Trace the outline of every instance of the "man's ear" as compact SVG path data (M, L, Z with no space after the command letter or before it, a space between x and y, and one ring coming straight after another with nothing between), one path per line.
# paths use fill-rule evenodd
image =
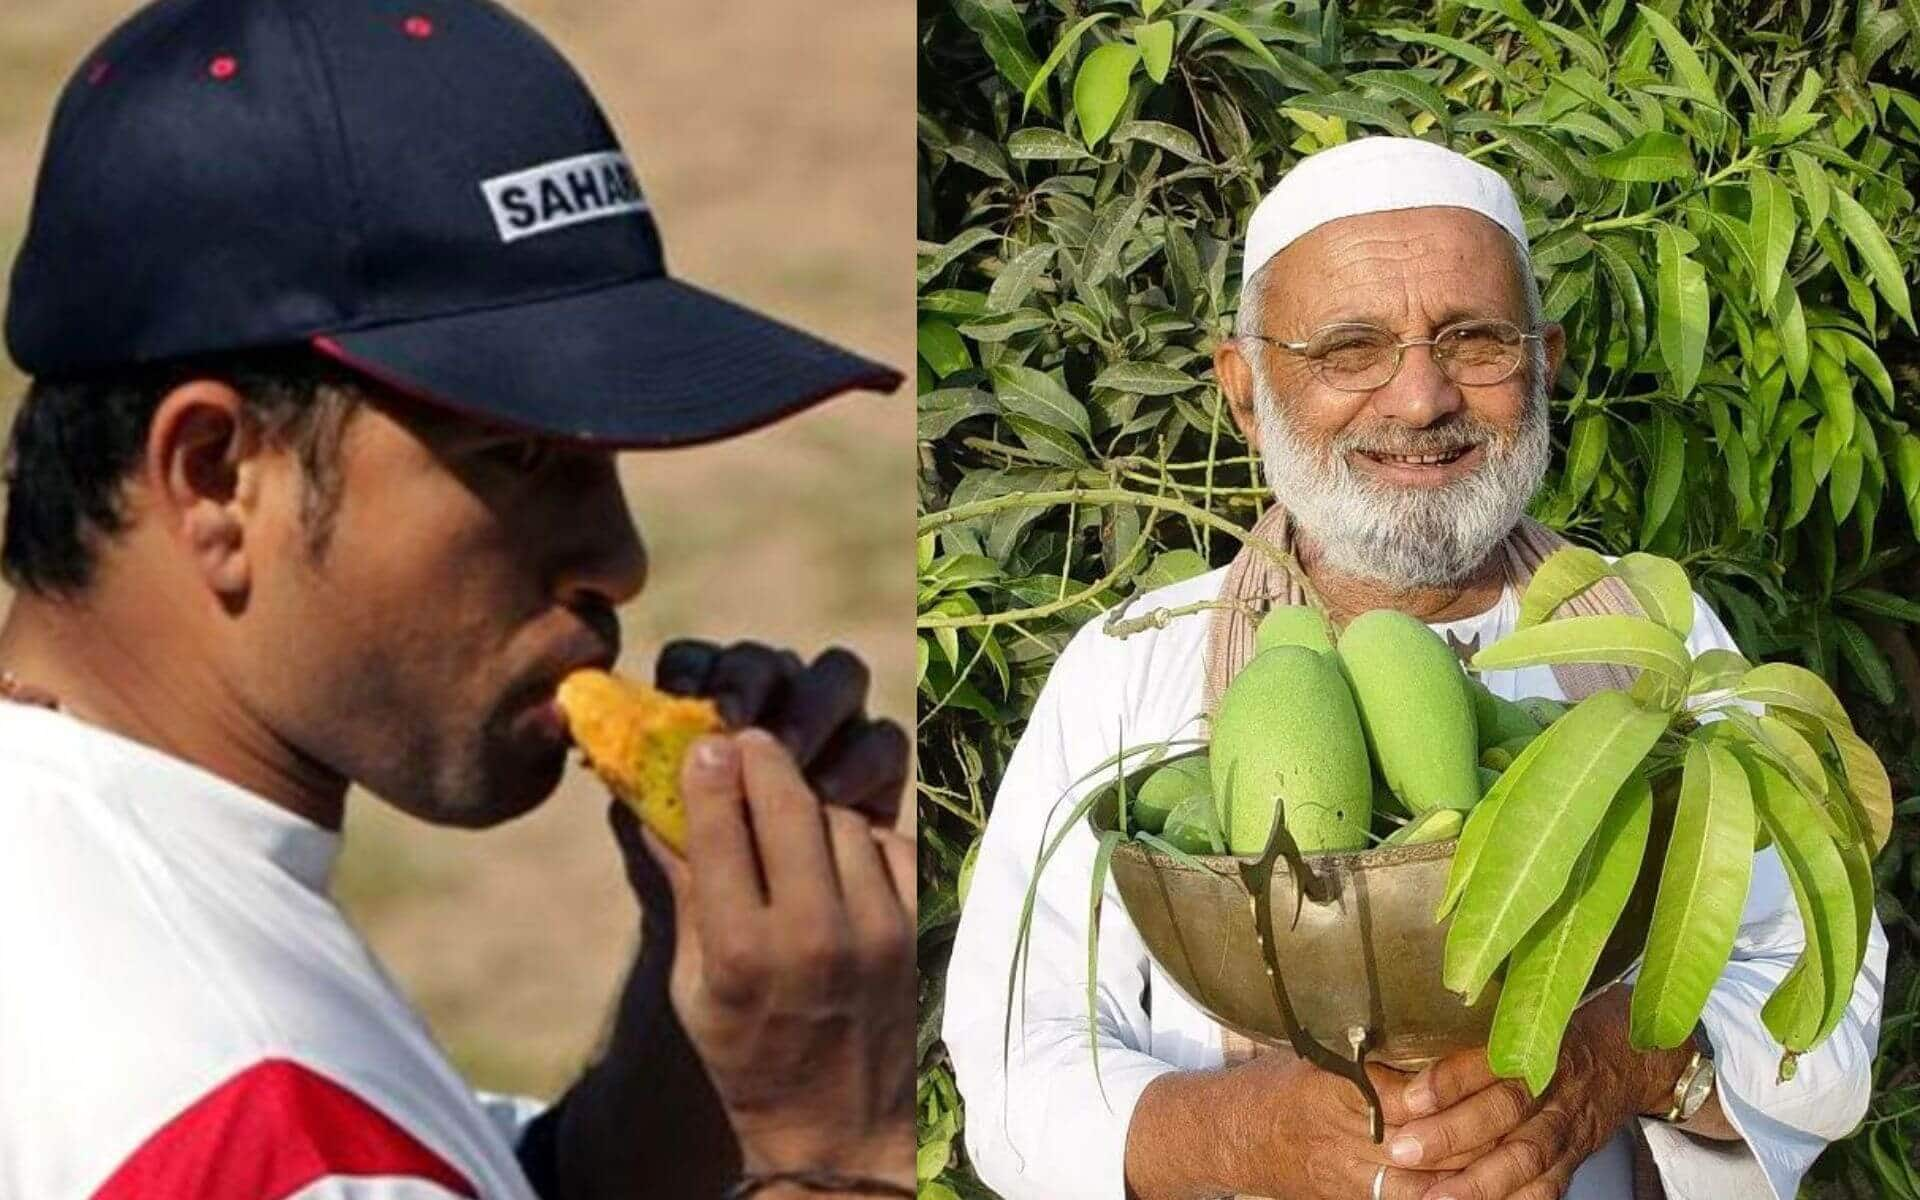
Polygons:
M258 423L233 387L215 380L194 380L177 386L162 399L149 426L144 471L151 515L188 554L194 569L210 589L227 601L242 597L249 585L251 569L245 535L246 520L257 508L261 439Z
M1541 330L1542 342L1545 350L1547 371L1543 385L1549 396L1565 356L1566 342L1564 327L1557 323L1549 323Z
M1216 380L1235 425L1252 451L1259 453L1259 426L1254 407L1256 395L1252 365L1235 339L1226 339L1217 344L1213 356Z

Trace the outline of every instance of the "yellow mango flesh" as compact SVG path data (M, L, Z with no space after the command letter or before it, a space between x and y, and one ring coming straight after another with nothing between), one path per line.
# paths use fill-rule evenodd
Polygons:
M591 766L618 799L630 806L644 824L677 853L683 853L686 839L686 811L679 784L681 764L690 745L700 737L724 729L712 701L674 696L600 670L586 669L570 673L558 687L557 703L566 718L570 735Z

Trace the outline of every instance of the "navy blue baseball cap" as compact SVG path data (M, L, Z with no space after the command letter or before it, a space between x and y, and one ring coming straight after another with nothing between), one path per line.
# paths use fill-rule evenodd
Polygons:
M571 66L530 26L489 0L157 0L114 31L67 84L54 115L25 240L14 267L5 326L9 352L30 375L53 379L216 353L301 342L400 392L507 427L617 448L691 444L745 431L849 389L894 390L901 374L670 277L646 196L599 106Z

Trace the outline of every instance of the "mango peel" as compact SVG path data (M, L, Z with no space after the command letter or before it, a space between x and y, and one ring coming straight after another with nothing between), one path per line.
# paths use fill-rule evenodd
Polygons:
M582 751L590 768L600 777L617 799L629 806L645 825L677 854L685 851L687 816L679 781L682 764L693 741L725 728L712 701L675 696L601 670L585 669L570 673L559 685L556 701L566 720L571 738Z

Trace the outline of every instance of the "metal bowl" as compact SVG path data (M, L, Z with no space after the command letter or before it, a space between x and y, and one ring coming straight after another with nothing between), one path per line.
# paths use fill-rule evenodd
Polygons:
M1191 1001L1219 1023L1259 1043L1292 1046L1304 1055L1321 1061L1289 1026L1288 1008L1301 1032L1331 1059L1369 1059L1410 1070L1451 1052L1486 1045L1498 995L1497 979L1470 1006L1442 985L1442 961L1449 922L1432 918L1450 871L1456 840L1299 858L1308 874L1297 888L1287 861L1274 862L1269 885L1275 978L1271 982L1240 857L1199 855L1201 870L1130 839L1116 845L1109 869L1126 909L1157 964ZM1602 953L1583 996L1587 999L1625 975L1643 949L1668 833L1668 806L1658 804L1648 853L1628 905ZM1117 787L1108 783L1097 796L1087 818L1099 832L1115 828ZM1180 754L1132 773L1129 792L1152 770Z

